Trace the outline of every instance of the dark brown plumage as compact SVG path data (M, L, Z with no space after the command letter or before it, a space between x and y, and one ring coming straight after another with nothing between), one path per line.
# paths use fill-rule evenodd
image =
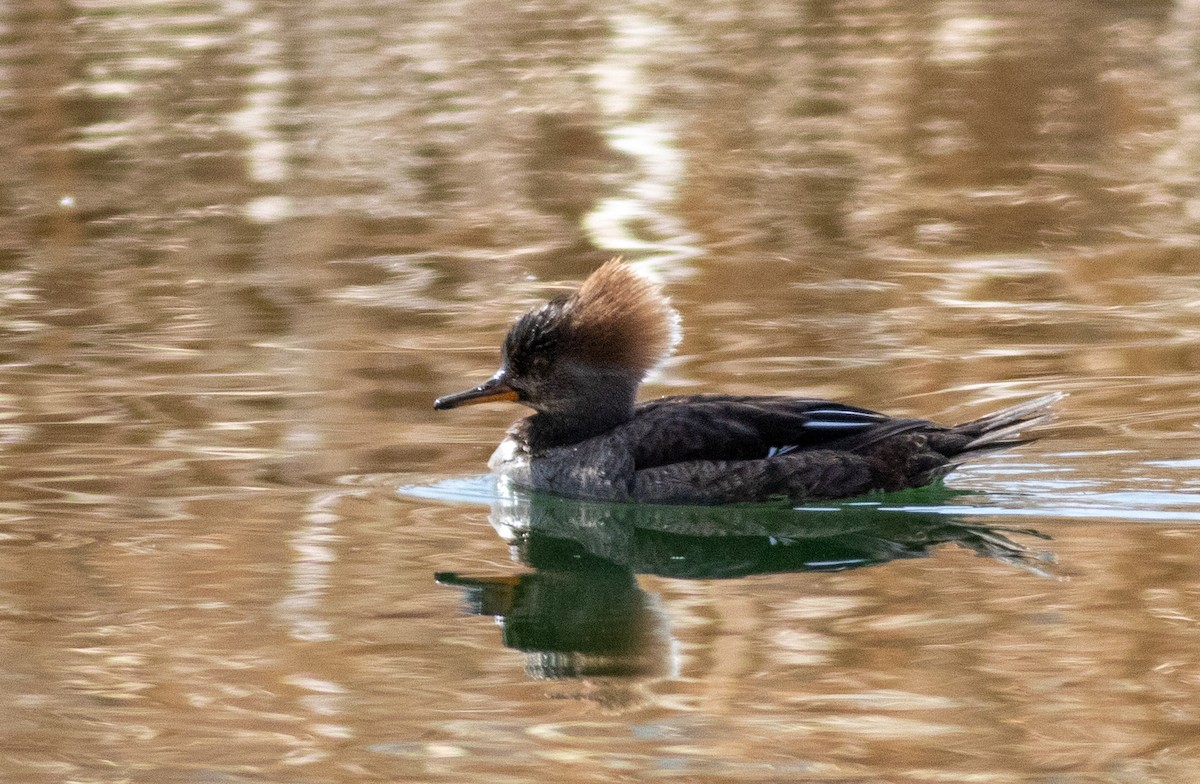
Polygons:
M495 400L515 400L536 409L534 414L515 423L489 463L494 471L525 487L583 499L653 503L714 504L785 499L795 502L852 497L872 491L890 491L926 485L978 453L1022 444L1017 431L1046 421L1059 394L1049 395L949 428L923 420L896 418L851 405L809 398L704 395L668 397L635 404L636 388L648 371L668 355L677 340L677 316L657 287L616 259L594 271L575 295L557 298L520 318L505 338L501 369L480 387L435 401L439 409Z

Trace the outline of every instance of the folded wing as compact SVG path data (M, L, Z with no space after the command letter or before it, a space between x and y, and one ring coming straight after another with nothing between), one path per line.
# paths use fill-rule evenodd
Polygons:
M634 422L639 437L630 440L636 445L635 466L637 470L697 460L723 461L758 460L850 442L866 443L874 432L897 432L896 427L916 427L927 423L920 420L897 420L870 410L820 399L772 397L744 397L699 395L670 397L648 402L638 407Z

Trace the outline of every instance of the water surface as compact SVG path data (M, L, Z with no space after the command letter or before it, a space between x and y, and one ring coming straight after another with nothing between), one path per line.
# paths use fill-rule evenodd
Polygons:
M0 779L16 782L167 782L530 781L1134 783L1200 781L1200 456L1200 8L1193 2L668 3L334 2L31 2L0 3L0 472ZM956 471L946 492L871 501L875 506L715 520L618 515L527 499L507 507L478 475L516 409L497 405L435 414L432 399L488 377L509 321L617 253L663 279L685 321L681 350L644 391L820 394L899 414L960 421L1050 390L1070 392L1041 441Z

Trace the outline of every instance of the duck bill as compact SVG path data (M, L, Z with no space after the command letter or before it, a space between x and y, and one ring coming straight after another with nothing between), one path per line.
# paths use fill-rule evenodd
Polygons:
M445 410L464 406L497 401L519 401L518 393L497 375L473 389L439 398L434 403L434 410Z

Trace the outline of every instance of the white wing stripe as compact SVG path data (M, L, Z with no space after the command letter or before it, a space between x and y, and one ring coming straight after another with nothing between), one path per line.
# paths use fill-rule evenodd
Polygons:
M806 416L839 418L863 420L874 422L878 422L888 419L886 415L870 412L864 412L836 409L818 409L806 412Z

